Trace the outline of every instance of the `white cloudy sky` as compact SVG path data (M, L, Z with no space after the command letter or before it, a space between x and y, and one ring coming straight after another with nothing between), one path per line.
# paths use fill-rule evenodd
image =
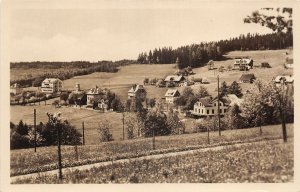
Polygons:
M41 9L14 9L11 13L9 18L10 50L11 61L31 61L40 60L47 61L51 60L60 61L83 60L95 61L102 60L136 59L139 52L162 46L171 46L175 48L179 46L204 41L208 41L224 39L248 33L270 33L270 30L255 24L244 24L242 19L261 6L254 3L238 3L237 5L225 6L219 3L211 3L207 5L195 7L189 6L184 8L163 6L158 8L150 7L134 8L136 7L98 9L84 8L68 9L64 8L56 9L44 7Z

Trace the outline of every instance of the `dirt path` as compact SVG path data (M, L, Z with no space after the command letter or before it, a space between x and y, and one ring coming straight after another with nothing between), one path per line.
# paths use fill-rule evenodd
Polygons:
M127 163L131 161L136 161L148 159L157 159L167 157L177 156L191 154L198 152L203 152L211 150L213 151L217 151L223 149L227 147L236 147L254 144L255 143L266 143L270 141L270 140L266 141L260 141L243 143L227 145L225 146L220 146L210 147L199 149L185 151L177 152L172 152L163 154L151 155L134 158L126 159L114 160L114 164L121 163ZM106 166L111 164L111 161L106 161L108 162L103 162L91 164L72 167L64 168L62 170L63 174L66 171L71 172L69 171L80 170L87 170L92 168L93 167L101 167ZM25 179L30 177L34 177L36 178L45 175L54 175L58 174L58 170L57 169L55 170L48 171L42 172L29 174L16 176L11 177L11 182L15 182L19 179ZM277 143L281 143L283 139L275 139L274 141Z

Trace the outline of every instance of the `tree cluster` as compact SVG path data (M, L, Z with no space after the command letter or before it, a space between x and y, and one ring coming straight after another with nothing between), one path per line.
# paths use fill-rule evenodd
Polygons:
M37 146L47 146L56 145L58 141L57 129L59 125L62 132L61 143L64 145L70 145L81 144L81 134L67 121L59 121L56 126L54 126L48 122L45 124L41 123L37 125L36 132L37 137L36 138ZM18 125L10 123L10 139L11 149L17 149L34 147L35 141L35 132L33 126L29 126L21 120Z
M31 62L14 62L10 63L10 68L13 69L15 68L20 69L47 69L54 72L47 72L43 74L37 76L31 75L27 76L22 79L15 80L10 82L10 84L18 83L23 87L35 86L33 87L41 86L42 81L46 78L59 78L60 80L64 80L69 79L75 76L87 75L96 72L117 72L119 67L137 62L130 60L122 60L120 61L114 61L116 62L108 61L104 61L92 62L84 61L62 62L43 62L39 61Z
M287 48L293 46L293 35L290 33L275 33L262 35L256 34L251 34L249 33L245 35L243 34L238 37L227 39L229 40L224 40L213 42L194 44L183 46L176 49L172 49L172 47L165 47L157 49L150 50L148 54L145 52L141 53L138 57L137 62L141 64L146 64L150 63L155 64L169 64L176 63L179 69L181 69L191 66L192 68L205 66L209 60L218 60L223 59L222 56L223 54L231 51L240 50L270 50L282 49Z

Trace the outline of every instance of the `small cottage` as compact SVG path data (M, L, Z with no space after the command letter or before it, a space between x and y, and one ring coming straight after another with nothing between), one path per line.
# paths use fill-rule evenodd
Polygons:
M166 103L168 103L173 104L175 99L179 97L180 95L179 91L176 89L168 89L166 93L165 92L165 97Z
M256 79L255 75L251 73L252 74L244 74L240 77L239 82L242 83L253 83L255 80Z
M177 85L181 82L185 80L184 76L180 75L179 76L175 75L171 75L167 76L164 80L166 82L170 82L171 81L177 84Z
M146 91L143 86L143 85L136 84L134 85L129 89L128 94L128 99L136 98L145 99L146 97Z
M14 83L14 84L10 86L10 93L14 93L12 94L17 95L21 93L22 91L22 89L18 83Z

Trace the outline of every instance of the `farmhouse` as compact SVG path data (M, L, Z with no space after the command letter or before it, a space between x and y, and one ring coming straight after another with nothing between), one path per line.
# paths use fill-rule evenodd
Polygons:
M18 83L14 83L11 87L10 85L10 93L14 93L12 94L17 95L21 93L22 91L22 89Z
M185 78L181 75L177 76L179 75L170 75L166 77L164 81L167 82L171 82L171 81L178 85L179 83L185 80Z
M179 91L176 89L168 89L166 93L165 94L166 103L168 103L173 104L175 99L179 97L180 95Z
M106 97L106 95L107 89L102 89L97 87L99 86L94 87L96 88L91 88L87 93L87 105L93 105L95 100L96 103L99 99L102 99Z
M241 57L243 58L235 58L234 65L233 69L240 70L248 70L253 68L253 60L249 58L245 57Z
M60 79L56 78L47 78L42 82L41 89L43 93L47 93L50 94L60 92L62 89L62 81Z
M199 101L194 104L194 108L192 114L197 116L208 117L218 115L218 100L217 98L213 99L210 97L206 97L204 98L200 98ZM224 115L226 112L228 108L228 106L230 102L226 99L222 98L219 102L220 115Z
M132 86L128 92L128 99L136 98L145 99L146 97L146 91L143 86L143 85L136 84Z
M250 73L251 74L243 74L240 78L240 83L253 83L256 78L254 74Z

